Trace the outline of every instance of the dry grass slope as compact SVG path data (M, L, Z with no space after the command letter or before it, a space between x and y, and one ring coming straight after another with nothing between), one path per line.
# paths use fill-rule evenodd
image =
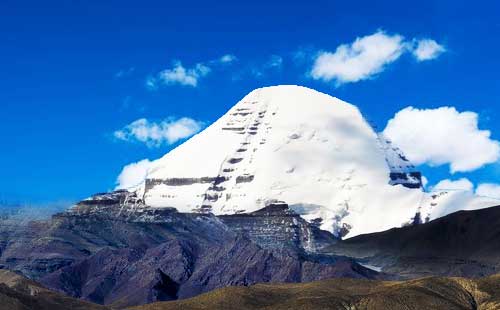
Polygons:
M85 310L104 310L108 308L69 297L59 293L54 292L44 288L37 283L12 272L5 270L0 270L0 310Z
M435 277L399 282L390 282L352 279L334 279L301 284L261 284L249 287L230 287L217 290L189 299L171 302L162 302L131 308L135 310L161 310L180 309L187 310L216 309L220 310L239 309L270 309L277 310L281 309L316 310L322 309L377 310L403 309L407 310L416 309L436 310L449 309L463 310L468 309L487 310L500 309L500 275L475 280L460 278L439 278Z

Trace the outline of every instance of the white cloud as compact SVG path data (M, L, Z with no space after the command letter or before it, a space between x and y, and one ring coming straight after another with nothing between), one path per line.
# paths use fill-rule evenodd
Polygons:
M434 190L454 190L469 191L473 191L474 186L472 182L466 178L460 178L462 179L454 180L446 179L441 181L431 188Z
M373 34L358 38L350 44L343 44L337 47L336 52L323 51L317 54L314 58L314 63L309 75L314 79L328 82L333 80L338 85L356 82L372 78L383 71L390 64L396 61L405 53L411 52L418 61L424 61L434 59L447 50L433 39L407 40L399 34L390 35L383 31L379 30ZM304 57L304 53L296 54L296 59L300 60Z
M500 184L486 183L482 183L477 187L476 192L477 195L482 196L498 199L500 199Z
M229 54L225 54L227 55L224 55L218 59L218 62L223 63L231 63L237 60L237 57L235 55Z
M236 55L226 54L218 58L204 62L196 63L192 68L184 67L180 61L175 61L172 68L163 70L158 73L154 76L151 76L146 79L146 87L150 90L157 90L162 85L181 85L193 87L197 87L201 78L205 77L215 69L234 63L237 59Z
M397 146L401 148L414 164L427 164L434 166L449 164L451 173L458 172L473 171L487 164L496 162L500 157L500 143L490 138L490 131L478 129L478 115L473 112L459 112L453 107L443 107L435 109L419 109L408 107L397 113L388 123L383 133Z
M151 166L153 162L147 159L146 159L133 163L132 163L125 166L117 178L116 183L117 184L116 189L126 189L134 187L138 185L144 181L147 175L148 171Z
M436 58L447 50L442 45L438 44L435 40L429 39L422 39L415 42L416 46L412 52L415 57L418 61L422 61L431 60Z
M333 80L338 84L353 82L368 79L383 71L387 65L398 59L406 49L406 45L402 36L398 35L389 35L382 31L377 31L376 33L364 37L358 38L351 44L345 44L338 46L334 53L325 51L320 53L315 60L311 73L312 78L327 81Z
M198 121L185 117L176 120L168 119L158 123L151 122L144 118L139 119L131 123L120 130L114 131L114 138L125 141L135 141L142 142L151 147L158 147L165 143L170 144L176 143L178 141L189 137L195 134L201 130L203 126L203 122Z
M156 83L160 82L169 85L178 84L188 86L196 87L198 84L198 80L203 77L210 73L211 69L207 66L201 63L196 64L193 68L185 68L181 62L176 62L173 68L164 70L159 73L156 78Z

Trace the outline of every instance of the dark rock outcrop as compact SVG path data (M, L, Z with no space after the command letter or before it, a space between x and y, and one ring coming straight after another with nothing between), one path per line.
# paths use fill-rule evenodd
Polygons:
M338 239L328 232L320 230L317 226L311 224L306 221L296 213L289 209L287 204L280 202L275 202L262 209L251 213L247 213L230 215L222 215L218 217L232 230L248 237L260 245L265 248L272 249L288 247L294 249L299 249L311 253L313 253L329 245L336 243Z
M371 278L379 277L377 273L361 266L349 258L313 253L304 247L306 238L315 244L336 241L332 236L328 238L282 205L274 206L248 216L220 219L210 214L179 213L171 208L154 209L144 206L139 196L123 191L95 196L80 203L71 210L54 216L50 221L35 222L14 231L5 228L0 235L1 256L0 263L4 268L15 270L51 288L69 295L98 303L123 307L156 301L180 299L194 296L217 288L234 285L249 285L261 282L301 282L336 277ZM277 220L283 221L287 224L276 230ZM241 225L250 225L250 231L243 230ZM270 242L282 245L274 247L268 246ZM293 235L292 242L288 242L287 238ZM272 227L276 233L269 233Z
M389 176L390 180L389 184L394 185L403 185L403 186L411 189L415 189L422 188L422 177L421 172L413 171L409 172L391 172Z

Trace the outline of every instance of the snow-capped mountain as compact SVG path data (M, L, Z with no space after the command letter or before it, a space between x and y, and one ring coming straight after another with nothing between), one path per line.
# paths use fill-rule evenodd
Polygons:
M340 236L350 237L360 234L385 230L418 220L432 219L463 208L472 209L494 205L492 200L458 192L428 194L422 191L420 174L399 149L391 144L389 140L374 131L355 106L340 100L307 88L296 86L277 86L258 89L251 92L212 125L153 163L144 182L134 190L147 206L156 208L173 207L182 212L211 212L217 215L253 212L262 208L271 201L282 201L306 220L320 224L322 228Z

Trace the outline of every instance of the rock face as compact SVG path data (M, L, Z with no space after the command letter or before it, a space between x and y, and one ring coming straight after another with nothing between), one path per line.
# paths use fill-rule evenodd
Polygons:
M325 250L330 253L358 258L367 264L381 268L385 272L398 275L404 278L412 278L436 275L449 276L479 277L500 273L500 212L500 206L478 210L457 212L422 225L417 225L394 229L379 233L369 234L348 239L331 246Z
M254 229L251 235L237 227L238 218L220 219L211 214L189 213L179 213L176 209L141 207L141 200L133 193L121 191L95 196L78 204L70 211L55 215L49 222L34 222L22 229L2 231L0 264L5 268L18 271L50 288L63 292L71 296L102 304L111 304L120 307L164 300L174 300L194 296L213 289L231 285L248 285L260 282L302 282L335 277L374 278L380 275L347 258L308 252L304 245L309 244L325 245L337 241L332 235L326 232L321 233L282 205L271 205L260 213L252 214L245 222ZM288 222L272 241L268 229L275 228L274 220ZM288 237L296 233L298 237L290 242ZM282 245L270 247L270 243Z
M381 231L413 222L417 212L424 218L433 219L455 211L453 201L462 200L461 208L475 209L498 204L490 199L479 199L452 192L437 201L421 191L421 175L401 151L385 137L375 132L355 106L340 100L307 88L295 86L277 86L258 89L247 95L224 115L203 131L152 163L144 181L129 188L137 193L144 204L155 208L172 207L182 212L212 213L216 215L229 215L254 212L265 207L269 201L282 201L307 221L315 224L339 237L350 237L361 234Z
M264 248L274 249L288 247L294 249L301 249L307 252L314 253L327 246L335 243L338 239L328 232L319 229L319 222L315 225L307 222L296 213L289 209L288 205L282 202L273 202L264 208L255 212L230 215L222 215L218 216L230 229L248 237Z
M285 204L278 202L270 203L266 208L247 214L217 216L201 213L181 213L173 208L152 208L144 205L134 192L120 191L95 196L80 203L69 211L55 215L50 221L33 222L26 226L11 227L0 226L0 267L20 272L50 288L71 296L102 304L122 307L160 301L184 299L227 286L245 286L265 282L307 282L330 278L375 278L416 277L426 275L456 275L477 276L498 272L500 256L496 227L500 227L500 207L453 214L426 224L390 230L386 232L356 237L342 241L304 220ZM384 273L373 271L379 266ZM356 258L362 265L347 256Z

